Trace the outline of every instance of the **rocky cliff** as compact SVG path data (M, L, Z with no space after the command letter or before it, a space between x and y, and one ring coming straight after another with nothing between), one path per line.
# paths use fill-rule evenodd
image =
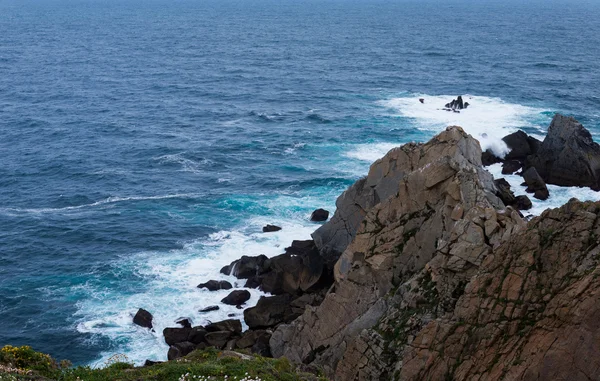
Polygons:
M597 253L600 204L573 201L559 209L546 212L528 223L522 219L518 211L504 205L492 177L482 166L480 144L459 127L451 127L425 144L409 144L393 150L372 165L367 177L357 182L338 199L335 217L312 235L327 263L334 264L334 282L320 305L308 305L300 317L275 329L269 342L274 357L285 356L295 362L321 367L333 380L399 380L596 379L598 374L597 354L600 344L596 327L598 321Z

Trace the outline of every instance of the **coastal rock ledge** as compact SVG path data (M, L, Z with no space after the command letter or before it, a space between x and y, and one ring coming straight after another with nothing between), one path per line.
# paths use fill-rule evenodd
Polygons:
M294 362L321 368L332 380L545 380L558 379L581 380L597 379L600 365L600 270L598 263L600 228L600 203L572 201L560 208L549 210L527 223L513 207L504 205L493 176L482 167L482 152L478 141L458 127L450 127L425 144L410 143L394 149L371 166L368 176L358 181L339 197L335 215L312 235L326 266L332 266L335 280L320 305L307 305L299 318L275 327L269 342L273 357L285 356Z

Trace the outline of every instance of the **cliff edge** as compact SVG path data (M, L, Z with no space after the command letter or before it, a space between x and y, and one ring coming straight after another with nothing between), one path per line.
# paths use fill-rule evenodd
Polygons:
M600 203L582 203L574 199L561 208L549 211L529 222L525 221L517 210L502 203L492 175L482 167L480 143L458 127L450 127L425 144L410 144L394 149L371 166L368 176L351 186L337 201L338 209L332 219L312 235L326 262L334 264L334 282L320 305L307 307L300 317L288 324L279 325L270 338L270 348L275 357L284 356L295 362L320 367L334 380L501 380L595 379L598 368L598 298L597 263Z

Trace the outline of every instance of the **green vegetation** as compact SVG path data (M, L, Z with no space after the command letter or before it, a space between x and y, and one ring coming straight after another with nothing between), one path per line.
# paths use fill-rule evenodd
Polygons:
M89 367L69 367L67 362L58 363L48 355L36 352L29 347L16 347L6 346L0 350L0 381L8 380L13 381L29 380L46 381L135 381L144 380L173 381L223 381L227 380L248 381L302 381L315 380L326 381L325 378L299 372L286 358L274 359L230 352L221 352L214 349L193 352L184 358L174 361L161 363L146 367L136 367L129 363L123 361L124 357L115 357L114 362L101 369L93 369Z

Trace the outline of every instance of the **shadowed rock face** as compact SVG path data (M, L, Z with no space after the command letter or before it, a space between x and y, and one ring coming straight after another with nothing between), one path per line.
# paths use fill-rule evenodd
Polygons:
M452 312L466 285L495 247L525 224L516 211L503 205L495 195L497 191L491 175L482 168L480 144L458 127L451 127L425 144L409 144L391 151L372 166L368 177L358 182L340 198L344 203L350 194L365 205L374 204L369 208L353 208L352 219L363 218L356 225L354 234L347 228L343 236L322 234L333 230L335 217L345 215L343 210L314 235L333 239L320 241L321 247L343 247L343 241L350 241L335 265L335 284L320 306L307 308L303 315L290 324L280 325L270 339L273 356L286 356L292 360L322 366L335 380L356 380L392 379L399 357L396 351L403 349L408 341L409 332L417 332L435 317ZM396 332L389 322L404 322L406 331Z
M526 163L526 168L534 167L546 183L564 186L585 186L600 191L600 146L592 140L591 134L581 124L571 117L567 117L557 114L553 119L546 136L537 153L528 157Z

